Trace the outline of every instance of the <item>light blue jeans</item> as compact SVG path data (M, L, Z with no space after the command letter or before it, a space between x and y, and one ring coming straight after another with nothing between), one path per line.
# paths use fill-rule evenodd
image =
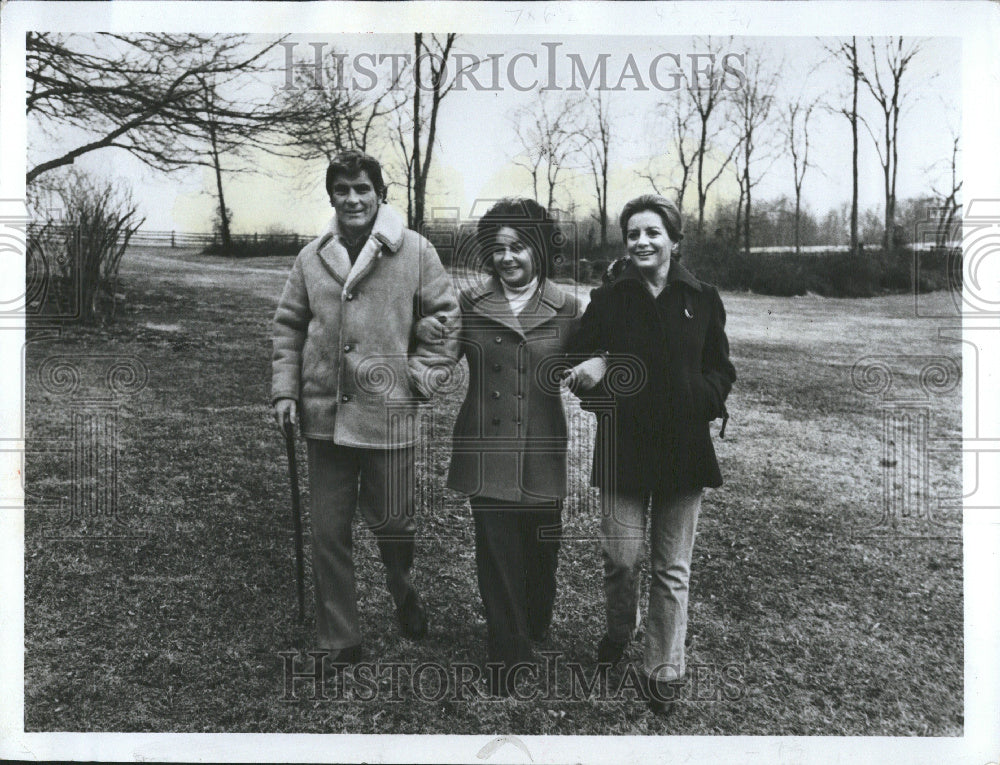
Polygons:
M651 577L647 625L645 632L643 667L647 675L664 682L682 679L685 673L685 646L690 568L702 493L699 489L669 496L627 494L603 492L601 531L608 635L615 641L630 641L640 623L638 569L644 546L645 513L650 512Z

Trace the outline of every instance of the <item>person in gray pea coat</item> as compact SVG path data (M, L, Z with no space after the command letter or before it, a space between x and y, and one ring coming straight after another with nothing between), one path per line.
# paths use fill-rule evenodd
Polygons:
M566 347L580 314L579 302L549 279L558 231L545 209L531 199L506 199L495 204L477 224L476 241L488 278L459 295L462 318L459 345L469 364L469 388L455 423L452 456L446 485L470 497L475 527L477 574L487 622L487 651L492 667L491 688L495 694L508 695L513 684L510 667L533 659L532 641L545 639L552 618L561 527L561 506L566 494L567 427L560 387Z

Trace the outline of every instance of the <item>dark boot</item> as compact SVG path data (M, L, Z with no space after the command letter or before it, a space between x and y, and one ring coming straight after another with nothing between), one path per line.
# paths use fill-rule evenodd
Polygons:
M600 641L597 648L597 662L600 666L605 664L613 667L620 663L627 649L629 644L628 640L621 641L612 639L609 635L605 634Z
M428 629L428 619L425 611L415 590L411 590L402 604L397 611L397 617L399 622L401 635L412 640L420 640L426 636Z

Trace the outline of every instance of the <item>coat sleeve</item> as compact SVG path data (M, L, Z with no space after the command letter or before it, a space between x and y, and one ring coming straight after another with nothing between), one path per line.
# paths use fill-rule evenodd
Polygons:
M589 303L578 323L567 348L570 364L577 364L601 352L608 352L609 341L606 317L608 300L607 290L602 288L592 290ZM574 390L573 393L579 398L581 408L587 411L597 411L598 407L605 405L614 397L603 380L591 390Z
M589 303L571 336L568 346L568 353L575 356L590 356L599 351L607 351L607 340L604 320L606 307L606 291L598 288L591 291Z
M408 366L415 394L428 400L442 385L446 384L459 357L459 335L461 324L459 304L450 278L432 245L424 239L421 243L420 264L420 281L415 302L414 326L421 318L429 316L440 316L451 330L449 337L442 345L431 345L414 338L408 360Z
M725 401L736 379L735 369L729 358L729 344L725 331L726 313L717 289L713 287L708 287L711 304L711 315L702 356L701 378L703 382L704 407L706 419L715 419L723 416L725 409Z
M271 404L282 398L299 399L302 363L302 351L309 322L312 316L306 291L300 255L296 260L287 280L273 319L273 343Z

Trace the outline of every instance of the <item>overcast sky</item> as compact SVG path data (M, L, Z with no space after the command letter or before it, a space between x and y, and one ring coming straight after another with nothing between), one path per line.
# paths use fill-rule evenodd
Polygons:
M589 72L603 61L614 131L609 207L613 215L630 196L651 189L637 174L654 155L662 168L670 163L668 138L652 117L657 103L669 100L676 73L707 64L705 59L691 56L706 51L704 38L588 36L459 36L456 52L483 62L473 76L485 90L478 91L471 80L447 96L441 107L429 206L456 208L468 216L478 200L531 192L530 176L511 161L521 150L510 117L514 110L537 102L539 95L531 85L582 86L579 64ZM951 131L960 128L961 45L957 38L926 39L903 83L907 107L900 126L898 198L927 194L933 182L942 177L950 153ZM306 235L318 231L330 213L322 183L324 167L260 157L260 173L227 176L226 192L237 232L264 231L277 225ZM849 92L850 81L840 65L828 62L824 45L836 42L809 37L712 38L712 48L741 57L727 60L731 69L750 73L756 63L781 72L776 95L780 105L798 96L838 105ZM77 160L80 167L129 179L150 229L210 230L212 220L214 179L201 169L165 174L150 170L126 153L109 148ZM819 214L850 199L851 188L849 123L843 116L818 109L811 123L811 158L815 165L806 178L803 194L808 207ZM298 36L290 38L297 58L313 57L317 45L325 58L335 51L345 54L345 74L355 88L380 87L391 79L392 56L412 53L411 35ZM779 149L773 162L762 162L756 200L793 195L791 159L786 149ZM862 130L861 158L861 206L879 205L883 197L881 170L871 138ZM572 196L584 210L593 205L588 177L567 171L557 197L562 202ZM273 90L283 86L286 51L275 49L273 81L256 86ZM737 188L728 170L718 184L719 199L735 196ZM879 123L875 102L863 91L861 104L877 132ZM55 146L35 141L31 158L52 156ZM389 201L405 208L405 196L396 190ZM693 187L689 187L686 212L694 207ZM738 86L737 74L729 74L729 81Z

